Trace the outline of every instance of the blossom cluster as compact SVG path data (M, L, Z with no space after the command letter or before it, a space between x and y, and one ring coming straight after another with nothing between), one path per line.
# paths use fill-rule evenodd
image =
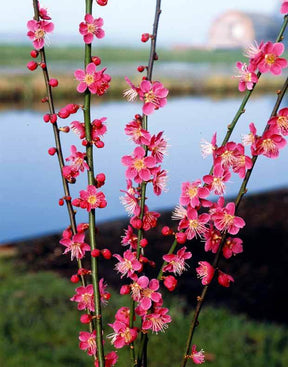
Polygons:
M262 42L258 45L257 41L253 46L252 44L245 54L250 59L248 64L240 62L235 63L239 73L235 78L239 78L239 82L238 89L242 92L246 90L252 90L254 86L258 81L257 71L260 73L266 73L270 72L271 74L278 75L282 74L282 69L287 67L287 59L280 57L283 53L285 48L283 43L279 42L274 43L270 41L266 42Z

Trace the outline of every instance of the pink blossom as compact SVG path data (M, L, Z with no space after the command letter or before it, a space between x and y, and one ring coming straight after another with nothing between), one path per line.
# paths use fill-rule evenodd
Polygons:
M143 181L148 181L151 177L151 173L150 168L153 168L155 166L156 162L155 158L150 156L146 158L144 148L140 147L136 147L133 153L133 156L123 156L121 161L123 165L128 166L126 173L126 177L129 179L134 179L135 183L140 183Z
M254 85L254 84L258 82L258 78L254 71L255 71L256 68L254 64L249 64L247 67L247 63L237 62L236 65L240 72L240 74L234 77L239 78L239 83L238 88L240 92L242 92L246 90L252 90Z
M154 194L158 196L159 195L163 192L161 191L167 191L166 187L167 185L167 171L165 170L161 170L160 166L154 169L156 170L153 170L153 182L152 180Z
M204 246L205 251L212 251L212 253L216 253L217 252L222 239L221 233L217 230L211 225L208 231L204 234L205 244L205 248Z
M278 57L284 52L284 44L279 42L278 43L266 42L261 49L263 56L261 60L258 64L258 68L261 73L270 72L275 75L280 75L282 72L282 68L286 68L287 66L287 59L283 58Z
M192 348L191 353L188 357L191 359L192 359L195 364L201 364L205 362L205 358L203 349L202 349L199 351L196 350L196 345L193 345Z
M115 365L117 363L118 357L117 353L114 351L113 351L109 353L105 356L105 367L111 367ZM94 363L95 367L99 367L99 363L97 358Z
M159 302L162 298L161 294L157 291L159 288L159 281L156 279L151 279L149 282L149 278L145 276L141 276L141 277L135 279L131 286L132 299L137 302L139 302L139 306L145 311L150 309L152 305L152 301L155 302Z
M86 136L85 129L85 124L78 121L74 121L70 124L74 133L78 135L80 139L86 138L84 137Z
M133 228L129 225L128 224L128 228L124 230L125 234L122 238L121 244L124 246L128 245L133 249L137 249L138 236L133 232Z
M167 141L162 137L163 133L164 132L160 132L156 135L153 135L148 146L149 151L151 151L151 152L152 157L154 157L156 161L156 163L160 163L162 162L167 151Z
M84 18L85 22L81 22L79 26L79 33L83 35L83 39L86 44L91 44L93 40L94 36L99 39L103 38L105 36L105 32L104 31L101 27L103 26L104 22L102 18L100 18L94 19L92 15L90 14L86 14Z
M243 179L244 178L246 174L246 170L251 169L252 167L252 161L250 157L245 155L244 152L244 146L241 144L237 144L237 147L238 153L235 157L235 159L232 166L233 172L237 173L239 176L239 177Z
M188 251L187 253L186 251L187 247L183 247L177 251L177 254L168 254L163 256L163 260L167 262L168 264L163 267L163 271L173 272L176 275L181 275L186 268L187 264L186 265L185 260L190 258L192 257L192 253Z
M148 314L144 316L144 319L142 325L142 329L145 330L153 330L151 331L157 333L160 331L165 331L165 329L169 327L166 325L172 321L171 316L166 314L170 311L166 308L156 307L153 313Z
M119 190L126 194L125 195L120 197L120 200L125 209L128 213L129 217L134 215L138 216L140 213L139 199L138 198L139 194L137 190L132 186L132 182L131 180L127 180L127 191L123 190Z
M215 151L215 156L214 165L216 165L221 164L221 165L224 169L228 169L236 163L237 157L239 154L239 149L238 145L234 142L229 142L222 146Z
M211 142L205 141L207 140L202 140L201 145L201 154L204 159L209 155L213 155L214 157L214 152L217 148L216 139L217 134L215 132L212 137L212 138Z
M96 65L93 63L89 63L86 67L85 71L81 69L75 70L74 75L78 81L80 81L77 87L77 91L82 94L88 88L92 94L102 95L106 90L109 86L109 81L110 83L111 78L108 74L104 74L105 68L99 71L96 71Z
M174 291L175 287L176 289L177 284L177 280L174 276L170 275L165 277L164 276L164 281L163 283L166 288L170 291Z
M206 184L209 191L213 191L216 195L223 195L225 192L225 182L229 181L229 180L231 176L230 172L222 167L221 164L215 164L213 170L213 174L211 175L205 175L203 178L204 183Z
M80 194L80 198L72 200L72 205L80 207L87 210L89 212L93 209L98 208L102 208L106 207L107 204L104 193L100 191L97 191L96 187L92 185L88 185L86 191L81 189Z
M129 324L130 316L130 308L128 307L120 307L117 311L115 315L115 319L124 323L127 325Z
M151 229L152 228L156 227L157 223L157 219L160 217L160 213L153 211L149 211L148 207L146 205L144 208L144 214L142 224L143 222L142 229L145 231L147 231Z
M113 328L114 332L107 336L107 337L111 339L111 344L113 344L115 348L119 349L125 347L123 346L128 345L132 343L137 337L137 329L136 327L132 328L128 328L130 327L125 323L117 320L112 324L107 324L112 328Z
M86 169L89 170L89 167L85 160L86 154L87 153L84 153L78 152L76 146L72 145L71 148L71 155L65 159L67 160L65 161L70 161L72 162L71 167L74 170L83 172L85 168Z
M140 271L141 268L142 270L142 264L137 260L136 253L131 251L132 250L126 250L123 255L123 257L117 254L113 255L113 256L117 258L118 262L115 266L115 270L122 274L121 278L126 275L129 277L136 271Z
M107 132L107 128L105 122L108 119L105 117L100 118L102 119L94 119L91 124L92 124L92 128L91 135L93 142L98 140L96 139L102 136Z
M190 240L194 238L195 237L202 237L207 230L207 228L205 225L209 220L210 219L210 215L206 213L200 214L198 217L198 211L193 208L189 207L187 210L187 217L181 220L179 224L178 229L179 231L185 229L185 234L187 235L187 239Z
M46 33L52 32L54 28L54 24L52 22L48 22L44 20L37 21L35 20L29 20L27 24L28 31L27 35L32 41L33 45L36 50L39 50L43 48L45 43L45 39Z
M228 237L226 240L222 250L223 252L223 256L227 259L231 257L233 255L235 255L243 252L243 248L242 244L243 242L240 238L236 238Z
M39 17L45 20L51 20L51 17L49 16L46 8L41 8L40 4L39 3L38 1Z
M272 117L268 122L268 124L272 127L276 127L281 135L286 136L288 135L288 108L282 108L277 114L277 116Z
M208 262L204 261L200 261L199 263L198 261L199 267L196 268L197 276L198 277L202 279L201 281L203 285L208 285L211 281L213 278L215 270L213 266Z
M280 12L282 14L287 14L288 12L288 1L286 0L282 0L282 2Z
M81 350L87 351L87 352L89 356L95 356L96 354L96 331L95 329L92 333L84 331L80 332L79 335L79 339L80 341L79 346Z
M193 182L186 182L182 183L182 190L180 198L180 204L185 206L189 205L194 208L200 205L200 199L206 198L209 194L209 189L205 187L201 187L201 180L197 179L199 180L197 180Z
M124 132L125 130L126 135L130 136L133 141L135 144L148 145L150 141L151 137L148 131L142 128L141 120L137 119L136 119L127 124L126 126Z
M287 143L285 139L280 135L278 133L278 128L276 127L270 126L269 129L264 132L263 136L256 140L256 148L254 154L257 155L261 155L261 154L269 158L277 158L279 155L279 149L283 148L286 144Z
M140 99L144 101L144 104L142 108L143 112L145 115L149 115L161 107L165 106L167 102L166 98L169 92L160 82L156 81L151 83L151 82L147 80L143 80L140 85L139 91L139 95Z
M225 273L219 270L218 271L218 283L223 286L225 287L229 287L231 281L234 282L234 278L228 274Z
M222 231L226 231L231 234L237 234L241 228L245 227L245 221L240 217L234 215L235 213L235 205L233 202L229 202L224 208L216 210L216 212L211 216L215 226L218 230Z
M78 259L76 260L84 258L85 252L90 250L90 246L84 242L85 236L86 235L82 232L80 233L76 233L71 239L67 237L63 237L59 242L61 244L65 246L66 248L64 252L64 254L71 252L71 262L74 258Z
M78 306L77 307L79 311L84 310L86 309L92 312L96 311L95 310L94 297L94 293L93 286L94 285L90 284L89 285L76 288L76 294L69 300L73 301L78 302Z

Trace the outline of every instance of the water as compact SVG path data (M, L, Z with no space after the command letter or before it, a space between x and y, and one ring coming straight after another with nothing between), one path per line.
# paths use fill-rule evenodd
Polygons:
M42 121L43 112L28 110L9 110L0 112L1 130L1 143L0 159L2 175L0 182L0 242L18 240L61 230L69 224L65 207L58 207L58 199L63 196L57 159L47 154L48 147L54 146L51 126ZM150 130L154 133L164 130L169 143L169 152L162 166L169 170L168 192L156 198L149 194L148 204L151 209L162 209L175 207L180 193L181 182L194 180L208 173L211 165L211 159L202 160L199 147L201 139L210 140L213 133L217 131L219 144L222 140L226 129L240 103L238 98L219 100L202 97L182 97L174 99L170 98L166 107L155 112L149 119ZM107 208L97 211L97 218L99 222L113 219L127 215L119 201L120 189L125 189L125 168L120 163L121 156L132 153L134 145L128 141L123 131L126 123L132 120L134 114L139 113L141 107L138 103L117 102L107 102L92 107L93 118L107 117L109 131L105 137L105 148L96 151L95 158L96 173L105 172L108 182L103 188L108 200ZM288 185L287 150L283 150L277 160L259 157L248 187L250 192L261 191ZM238 141L243 133L247 133L249 123L253 121L261 133L274 105L274 96L263 96L258 98L252 98L232 138ZM65 158L70 155L70 145L75 143L80 151L80 140L73 134L62 134ZM71 186L73 197L77 197L80 190L86 187L86 175L82 175L77 184ZM232 182L228 184L227 195L234 195L239 188L239 179L233 174ZM79 209L79 221L86 221L86 211ZM73 120L82 120L82 114L80 110Z

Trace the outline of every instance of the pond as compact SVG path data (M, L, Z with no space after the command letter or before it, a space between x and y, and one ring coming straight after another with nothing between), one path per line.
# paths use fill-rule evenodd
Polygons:
M0 157L2 176L0 183L0 214L1 218L0 229L0 243L27 238L59 231L68 225L68 219L65 207L58 207L58 199L63 196L57 159L47 154L48 147L54 146L51 125L43 123L42 116L44 112L28 110L11 110L0 111L0 119L2 128ZM180 192L181 182L198 179L209 172L212 158L202 159L200 151L201 138L210 141L213 132L217 131L218 142L221 143L226 130L241 102L240 98L218 99L186 96L179 98L170 98L166 107L154 113L149 120L149 126L152 133L164 130L169 146L168 154L162 166L169 172L168 191L159 197L155 197L149 192L148 204L151 209L163 209L172 208L177 204ZM120 164L121 156L130 154L135 147L129 142L123 131L126 123L132 120L134 115L142 110L140 104L121 101L114 101L92 106L92 118L107 117L108 132L104 138L105 147L95 151L96 173L104 172L107 178L107 184L103 187L108 203L107 208L97 211L97 221L102 222L127 215L119 201L120 190L125 188L125 167ZM249 193L288 186L287 150L284 149L276 161L260 156L248 186ZM276 98L271 95L252 98L232 138L239 142L242 134L247 133L249 123L254 121L259 132L263 130ZM70 145L74 144L81 150L80 140L72 133L62 135L65 158L70 155ZM239 188L239 178L234 174L227 188L227 195L235 195ZM80 190L86 188L86 175L82 175L76 185L71 186L73 197L77 197ZM79 221L86 221L86 212L79 209ZM83 118L80 110L75 117L64 123Z

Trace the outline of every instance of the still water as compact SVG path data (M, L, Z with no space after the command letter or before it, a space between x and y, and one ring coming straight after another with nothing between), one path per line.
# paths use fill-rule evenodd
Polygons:
M0 111L1 134L0 145L1 178L0 183L0 243L32 237L61 230L69 224L65 207L58 207L58 198L63 197L56 156L52 157L47 154L48 148L54 145L51 126L42 121L43 112L28 110L11 110ZM170 98L166 107L155 112L149 119L149 126L152 133L164 130L169 144L168 154L162 166L169 172L168 191L159 197L149 195L148 204L151 209L173 208L178 201L182 181L194 181L208 173L211 165L211 159L203 160L200 153L200 139L210 140L216 130L219 144L226 132L226 127L231 121L242 100L235 98L217 100L206 97L182 97L180 98ZM99 222L127 216L119 201L120 189L125 189L125 169L120 162L121 156L130 154L135 147L129 142L123 131L126 123L132 120L134 115L140 112L141 107L138 103L117 102L113 101L93 106L92 111L93 118L107 117L108 132L105 137L105 147L95 152L96 173L105 172L108 183L103 187L108 203L107 208L97 211L97 218ZM253 192L288 186L287 148L280 153L280 158L273 160L263 157L259 157L248 187L249 192ZM270 95L252 98L232 137L237 141L241 140L241 135L247 132L249 123L254 122L259 132L262 131L275 102L275 97ZM81 150L80 140L72 133L62 135L65 158L70 155L70 145L74 144ZM239 188L239 180L234 174L227 188L227 195L234 195ZM85 175L82 175L77 184L71 186L72 194L75 198L81 189L86 188ZM82 115L80 111L65 123L75 120L82 120ZM86 212L79 209L79 221L86 221Z

